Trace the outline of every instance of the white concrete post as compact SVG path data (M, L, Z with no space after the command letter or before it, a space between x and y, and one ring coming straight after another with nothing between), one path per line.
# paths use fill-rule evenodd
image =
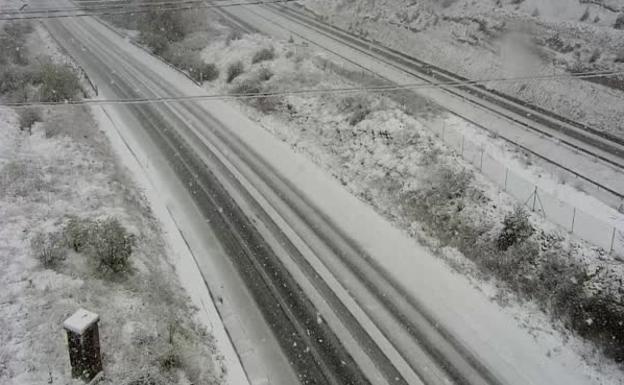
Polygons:
M79 309L62 324L67 333L70 362L72 369L72 377L79 378L88 383L94 383L102 376L102 366L100 349L98 323L99 319L98 315L84 309Z

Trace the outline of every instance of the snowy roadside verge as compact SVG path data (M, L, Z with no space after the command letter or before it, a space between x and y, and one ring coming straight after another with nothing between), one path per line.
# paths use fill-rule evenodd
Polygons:
M234 384L244 383L237 376L235 355L228 354L226 341L211 299L196 268L173 224L154 217L155 211L124 164L113 152L110 141L102 134L106 124L98 125L91 111L81 106L66 105L39 109L39 114L27 129L22 120L23 110L0 109L0 279L0 326L0 382L11 384L40 383L72 383L62 321L81 306L97 313L101 316L100 333L104 367L104 384L181 384L198 383L221 384L228 379ZM96 259L95 247L70 244L67 230L73 218L86 221L96 221L114 218L133 235L136 241L126 269L118 271L104 268ZM74 66L70 58L62 54L41 28L37 25L37 33L27 32L29 53L36 53L37 57ZM33 241L39 233L50 236L62 236L54 246L54 261L46 260ZM186 293L180 283L188 283ZM88 238L97 231L90 228ZM216 346L225 347L223 355ZM192 287L191 280L200 284ZM163 228L168 234L163 239Z
M176 266L176 272L180 281L199 311L194 316L209 329L215 339L218 351L223 357L227 371L226 383L233 385L246 384L247 380L239 359L232 345L214 304L214 300L205 283L194 256L188 244L171 213L158 188L159 181L153 180L158 177L149 170L148 156L140 151L139 146L131 146L121 133L121 129L115 122L117 115L107 107L93 106L91 111L108 137L116 153L130 171L151 205L153 212L162 225L163 234L167 240L169 248L169 255Z

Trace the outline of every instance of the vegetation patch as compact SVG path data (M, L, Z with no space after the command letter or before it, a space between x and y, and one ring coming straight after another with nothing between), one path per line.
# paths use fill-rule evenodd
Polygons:
M230 83L239 76L244 73L244 66L242 62L243 61L236 61L234 62L229 64L226 71L226 83Z
M18 110L19 120L19 126L21 130L26 130L30 133L32 133L32 127L34 123L43 121L42 114L40 109L35 107L29 107Z
M275 51L273 47L269 48L265 48L261 49L254 54L252 58L252 64L255 64L260 62L267 61L275 59Z

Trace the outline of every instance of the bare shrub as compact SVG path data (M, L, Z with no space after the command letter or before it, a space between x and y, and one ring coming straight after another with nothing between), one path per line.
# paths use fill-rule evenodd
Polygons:
M257 80L253 79L246 79L241 81L230 89L230 93L235 95L239 95L256 94L261 93L262 88L260 84Z
M89 246L90 252L94 255L98 262L100 267L103 267L115 273L126 271L129 266L129 260L136 242L136 237L128 232L116 218L108 218L108 219L96 221L89 233Z
M43 121L41 112L40 108L30 107L28 108L23 108L18 111L19 117L19 126L21 131L26 130L30 133L35 122L41 122Z
M614 357L617 362L624 362L624 306L613 299L601 294L597 294L584 297L579 301L578 306L571 307L570 322L570 326L574 329L578 331L581 336L599 342L605 353L610 357Z
M620 30L623 30L624 28L624 12L623 12L619 14L614 24L613 28Z
M590 12L589 7L586 7L585 11L584 12L580 18L579 21L584 22L588 20L590 16Z
M246 102L263 113L267 114L276 111L281 103L281 99L276 96L262 96L261 93L267 92L258 79L245 79L239 83L230 90L230 94L241 95L254 95L261 94L257 97L246 99Z
M3 32L0 36L0 52L2 52L0 60L0 64L7 64L9 61L20 66L24 66L28 64L28 51L26 47L26 38L33 30L32 26L30 22L23 22L15 21L4 23Z
M168 48L169 42L165 36L161 34L146 32L142 32L140 36L140 42L150 48L153 53L157 55L162 55Z
M254 106L260 111L265 114L268 114L272 112L276 111L281 104L281 99L276 96L268 96L266 97L262 97L256 98L254 102Z
M588 60L588 62L593 64L594 63L601 57L601 54L600 49L597 48L593 50L591 55Z
M231 83L232 81L243 73L244 73L244 66L242 62L241 61L237 61L228 65L227 70L227 74L226 81L227 83Z
M82 252L89 244L90 240L90 236L94 229L95 223L94 221L87 219L83 219L76 217L71 217L63 229L63 236L67 247L72 249L76 252Z
M206 63L198 57L197 58L198 60L193 61L187 68L191 77L197 81L201 82L206 81L213 81L219 77L219 71L217 67L214 63Z
M229 46L230 45L232 41L240 40L242 38L242 34L240 30L234 29L235 30L231 30L227 36L225 41L227 46Z
M531 290L535 289L533 279L535 272L535 264L540 252L538 243L534 242L523 242L512 246L503 252L489 245L485 245L479 244L478 248L479 252L477 262L495 276L510 286L515 292L529 297L533 297Z
M51 233L37 233L31 240L31 248L35 256L45 268L53 268L58 266L65 258L65 253L63 247L63 241L61 235L56 232Z
M363 97L352 96L348 96L339 101L338 107L339 111L346 113L350 116L347 119L348 123L352 126L356 125L365 119L372 112L371 105L370 101Z
M257 76L257 78L261 81L267 81L271 79L274 75L272 71L269 68L263 67L258 71Z
M269 48L265 48L258 50L260 51L255 52L252 58L252 64L255 64L260 62L265 61L273 60L275 57L275 52L273 47Z
M19 90L23 90L29 83L33 79L33 75L31 71L25 68L16 66L2 66L0 69L0 93L5 94Z
M534 233L534 229L529 220L529 214L521 206L517 206L514 211L506 216L503 223L503 227L497 239L497 245L498 249L504 251L513 245L523 242L527 239Z
M141 32L141 41L155 40L162 44L162 42L174 42L182 40L185 34L185 21L181 12L173 12L163 9L159 9L155 7L150 7L148 12L145 12L140 15L138 25ZM154 49L156 47L149 45Z
M40 96L42 101L49 102L58 102L68 100L73 100L81 89L79 78L72 68L66 65L62 65L49 62L41 64L39 79L41 83Z
M168 351L159 358L159 365L162 371L167 372L177 369L181 367L181 360L179 354L176 349L175 346L171 346Z

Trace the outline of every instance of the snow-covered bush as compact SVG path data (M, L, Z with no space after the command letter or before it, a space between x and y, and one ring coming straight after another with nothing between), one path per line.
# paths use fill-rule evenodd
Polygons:
M126 271L129 265L129 259L136 243L136 239L134 235L129 233L117 219L113 218L96 221L91 227L91 231L89 231L89 251L97 260L100 266L108 269L116 273Z
M529 220L529 215L521 206L517 206L512 213L506 215L503 223L503 227L497 239L497 246L499 250L504 251L513 245L523 242L527 239L534 233L534 229Z
M272 71L269 68L263 67L258 71L257 76L258 80L263 81L267 81L271 79L274 75Z
M72 249L76 252L81 252L89 245L90 235L94 231L95 222L88 219L83 219L76 217L71 217L63 229L63 236L67 247Z
M42 117L41 110L33 107L23 108L18 111L19 117L19 126L21 130L28 130L30 134L33 125L36 122L40 122L43 120Z
M262 88L258 80L252 79L244 79L230 89L230 93L235 95L254 94L260 93Z
M41 83L40 94L41 101L48 102L57 102L74 99L81 88L79 78L75 72L70 66L52 63L53 62L45 62L40 66L39 82Z
M620 13L616 19L614 26L615 29L624 30L624 12L622 13Z
M157 55L162 55L167 49L169 45L169 42L166 37L160 34L153 33L147 32L142 32L139 41L143 44L150 48L153 53Z
M228 34L225 40L226 45L229 46L232 41L240 40L242 38L242 34L240 30L234 29L233 28Z
M355 126L362 121L372 112L370 100L360 96L347 96L340 101L338 105L339 111L343 113L348 114L348 121L351 126Z
M0 64L5 64L9 61L20 66L24 66L28 64L28 52L26 44L26 36L33 31L32 24L28 22L19 21L15 22L8 22L4 24L3 30L0 36L0 52L3 52L0 56Z
M200 82L207 81L213 81L219 77L219 71L217 67L214 63L206 63L197 55L196 59L193 59L186 67L186 68L193 79Z
M31 240L31 247L34 254L44 267L49 268L53 268L57 266L65 259L65 254L63 246L63 241L61 235L56 232L51 233L36 233Z
M242 62L241 61L237 61L228 65L226 73L227 73L226 82L230 83L244 72L244 66Z
M237 95L265 93L270 92L266 85L261 84L260 80L256 78L251 79L244 79L235 86L231 88L230 93ZM268 96L266 97L260 97L244 99L247 104L266 114L275 111L281 103L281 98L276 96Z
M2 66L0 69L0 94L7 94L16 91L20 90L27 86L32 79L33 75L31 71L23 67L10 65L8 66Z
M275 52L273 47L269 48L265 48L261 49L254 54L252 58L252 64L255 64L260 62L265 61L273 60L275 57Z

